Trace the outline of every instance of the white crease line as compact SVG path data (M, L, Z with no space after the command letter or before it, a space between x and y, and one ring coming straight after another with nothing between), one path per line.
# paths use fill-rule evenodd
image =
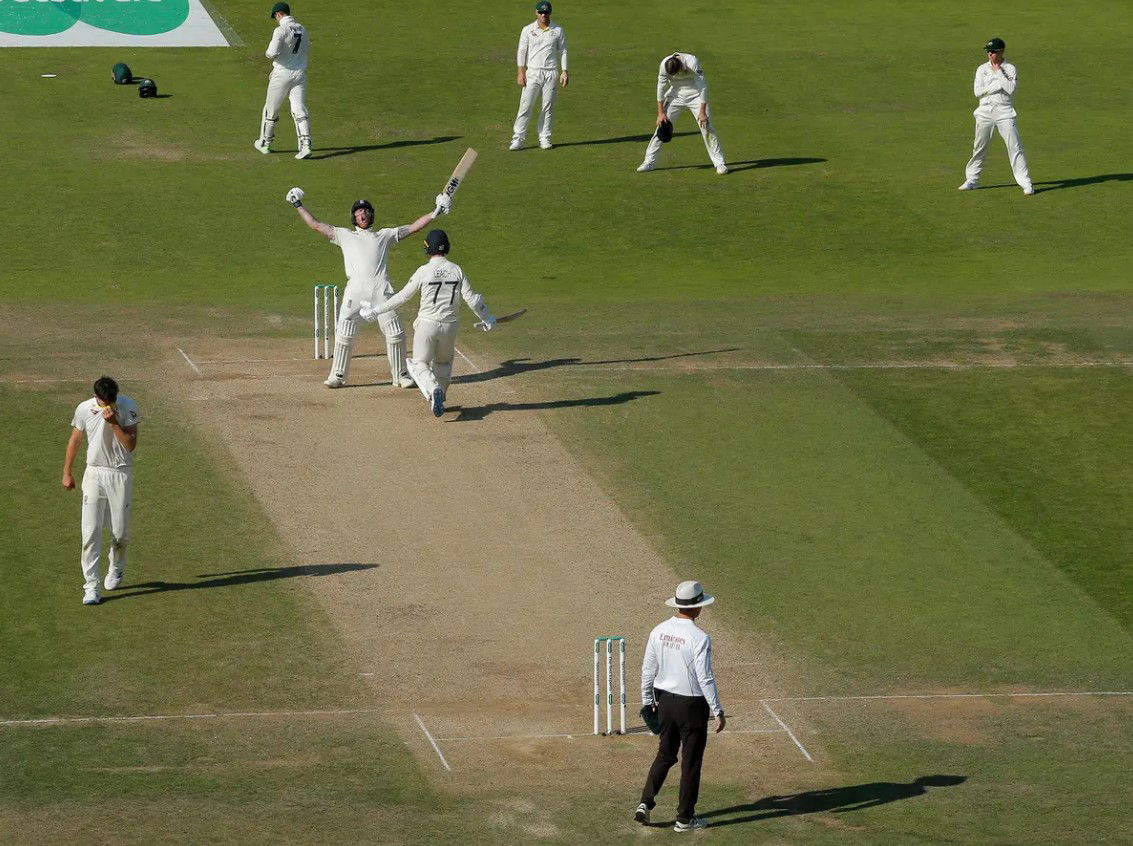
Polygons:
M788 735L807 760L813 763L814 759L812 757L793 732L781 718L771 709L766 700L761 700L761 704L767 712L782 728Z
M171 715L109 716L93 716L69 718L48 718L13 720L0 720L0 726L54 725L88 723L122 723L156 721L216 719L235 718L254 718L308 716L331 716L360 714L383 713L386 709L370 708L358 709L287 711L241 712L224 712Z
M685 372L692 374L701 371L845 371L868 370L930 370L953 371L986 370L1068 369L1105 368L1133 368L1133 362L1080 362L1076 363L1018 363L1002 364L984 363L962 364L927 364L919 363L897 364L770 364L744 363L707 363L703 366L686 368ZM630 370L635 371L658 371L666 369L661 362L612 362L605 364L589 364L583 363L568 365L568 371Z
M547 734L507 735L483 736L449 736L437 738L437 740L450 741L458 741L509 740L532 739L555 738L561 738L574 739L576 735L572 734L556 734L551 733Z
M414 718L429 741L440 760L446 770L451 772L451 768L440 749L436 741L428 730L420 717L416 713L412 713Z
M201 370L197 366L184 351L183 349L177 348L178 351L184 359L199 377L203 377Z
M460 357L470 366L472 367L475 372L479 374L483 372L477 365L456 346L455 350Z
M1066 697L1109 696L1133 696L1133 691L1070 691L1066 692L1054 692L1008 693L1004 692L984 693L930 694L859 695L835 696L787 697L761 699L761 703L769 702L846 701L873 700L926 699L956 699L1002 697L1017 698Z

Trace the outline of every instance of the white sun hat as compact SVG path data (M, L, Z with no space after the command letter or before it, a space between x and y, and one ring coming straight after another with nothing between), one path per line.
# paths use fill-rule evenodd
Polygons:
M683 609L703 607L715 603L715 597L704 592L701 583L697 581L684 581L677 586L674 596L665 601L667 606Z

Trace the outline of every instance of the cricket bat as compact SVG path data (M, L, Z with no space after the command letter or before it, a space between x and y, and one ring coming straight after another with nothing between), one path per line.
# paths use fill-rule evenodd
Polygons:
M460 160L443 190L442 193L451 197L455 194L460 185L477 158L477 153L473 148L468 148Z
M517 319L527 312L528 309L524 308L519 310L496 318L494 323L505 323ZM483 328L486 326L482 320L474 324L475 328Z

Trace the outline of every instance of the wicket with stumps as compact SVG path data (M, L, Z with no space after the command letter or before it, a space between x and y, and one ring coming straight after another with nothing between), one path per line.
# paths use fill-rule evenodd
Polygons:
M620 690L619 697L620 728L617 733L624 735L626 731L626 672L625 668L626 640L624 636L599 636L594 639L594 710L593 714L595 735L613 735L613 714L615 703L613 688L613 656L616 643L619 657ZM603 651L605 654L606 668L606 730L603 734L600 730L601 692L600 683L600 661Z
M331 338L337 324L339 309L339 290L337 285L325 284L316 284L314 288L314 359L330 358ZM320 338L322 342L322 353L320 356Z

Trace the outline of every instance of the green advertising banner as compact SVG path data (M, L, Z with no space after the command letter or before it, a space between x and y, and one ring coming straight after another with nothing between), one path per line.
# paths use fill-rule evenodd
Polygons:
M229 46L229 41L199 0L0 0L0 46L13 47L62 46Z

